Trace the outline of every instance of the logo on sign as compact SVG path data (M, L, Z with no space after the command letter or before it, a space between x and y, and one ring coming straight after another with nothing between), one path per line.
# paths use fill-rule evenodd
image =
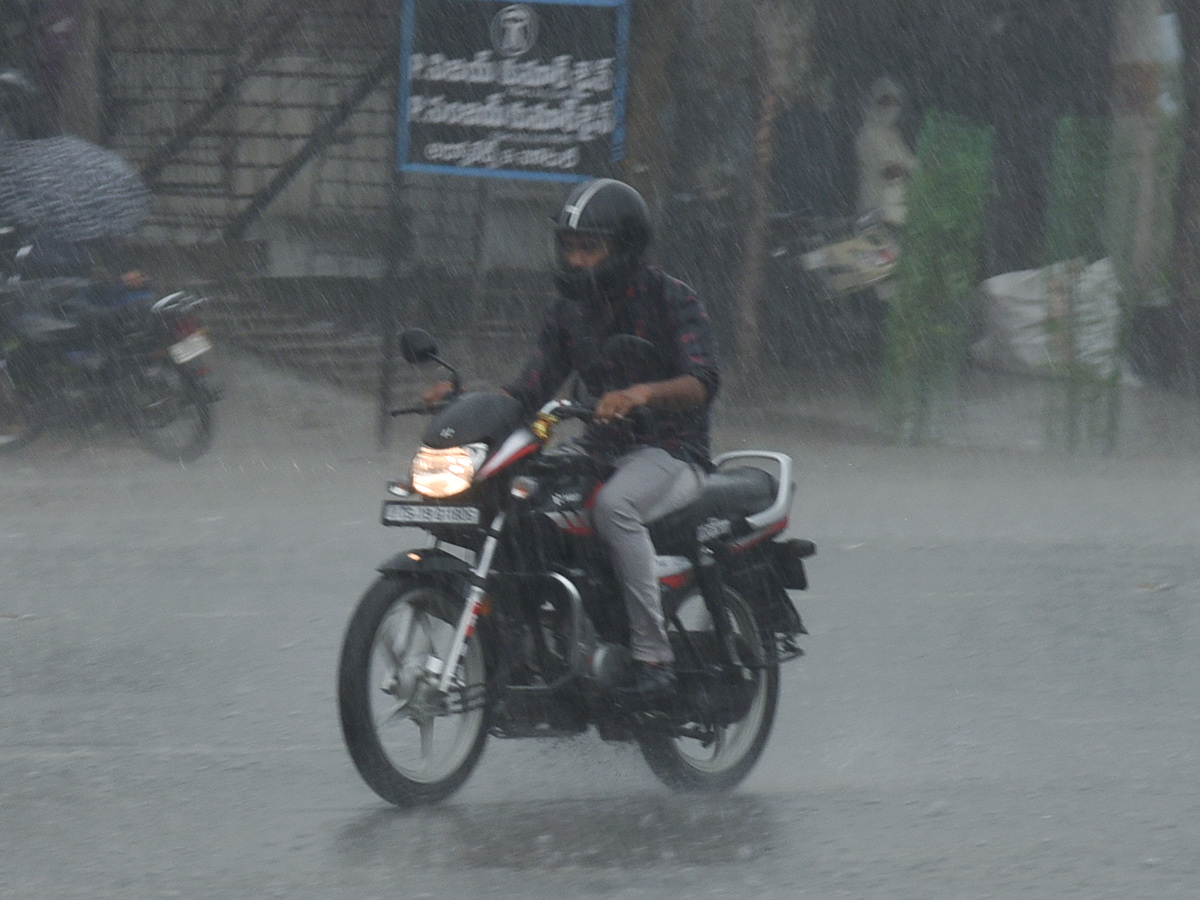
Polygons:
M493 18L490 29L492 43L496 51L506 57L518 57L529 51L536 42L538 34L538 19L533 9L525 4L514 4L503 9Z

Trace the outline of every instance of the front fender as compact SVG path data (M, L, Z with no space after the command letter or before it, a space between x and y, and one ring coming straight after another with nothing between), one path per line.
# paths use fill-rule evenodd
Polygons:
M406 579L439 589L442 598L431 611L452 625L458 621L472 574L470 566L463 560L439 548L424 548L413 550L401 551L376 568L385 579L401 580ZM490 673L496 666L493 632L484 616L478 620L478 634L484 646L486 664Z
M377 567L377 571L387 578L398 578L416 574L423 574L444 577L464 577L470 574L470 566L464 561L443 550L436 548L421 548L423 549L401 551Z

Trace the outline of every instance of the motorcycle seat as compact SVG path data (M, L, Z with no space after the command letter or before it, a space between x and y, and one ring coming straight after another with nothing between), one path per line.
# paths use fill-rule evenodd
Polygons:
M48 278L22 279L16 291L22 305L31 311L49 309L75 301L89 288L89 283L86 279L65 277Z
M711 519L728 520L731 524L731 533L735 535L744 534L751 530L745 518L770 508L778 493L778 480L765 470L750 466L740 466L706 474L701 494L693 503L681 510L669 514L648 525L652 540L661 553L682 542L693 542L697 526Z
M92 340L111 340L137 326L142 306L137 302L148 296L145 292L124 291L112 296L92 285L76 280L60 279L38 283L33 290L23 289L20 304L24 311L12 318L14 328L23 340L34 342L58 341L63 339L76 340L83 334Z
M53 341L80 329L79 323L61 318L40 313L24 313L14 318L13 327L22 340L33 342Z
M774 476L762 469L750 466L742 466L714 472L705 476L702 494L693 505L703 517L715 516L735 518L749 516L769 508L777 495L778 483Z

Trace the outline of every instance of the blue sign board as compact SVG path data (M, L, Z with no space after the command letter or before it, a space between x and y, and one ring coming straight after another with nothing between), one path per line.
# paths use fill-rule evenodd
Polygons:
M404 0L396 168L403 171L568 181L610 173L623 152L629 12L627 0L552 0L517 4L501 0Z

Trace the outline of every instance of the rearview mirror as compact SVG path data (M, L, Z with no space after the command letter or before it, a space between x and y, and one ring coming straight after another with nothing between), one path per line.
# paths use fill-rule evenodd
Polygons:
M402 356L407 363L414 364L425 362L433 359L437 356L438 350L435 339L427 331L418 328L405 330L400 336L400 348Z

